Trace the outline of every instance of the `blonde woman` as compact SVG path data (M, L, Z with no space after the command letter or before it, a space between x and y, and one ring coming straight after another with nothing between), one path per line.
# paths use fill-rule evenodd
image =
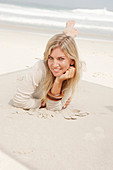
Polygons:
M13 99L13 105L16 107L20 107L24 109L39 108L45 107L50 110L60 110L67 107L71 100L76 85L79 80L80 76L80 74L81 62L80 64L77 48L74 39L78 32L77 31L74 27L75 22L73 21L68 21L66 25L66 29L61 34L57 34L50 39L47 44L44 54L44 60L39 60L30 70L25 77L18 89Z

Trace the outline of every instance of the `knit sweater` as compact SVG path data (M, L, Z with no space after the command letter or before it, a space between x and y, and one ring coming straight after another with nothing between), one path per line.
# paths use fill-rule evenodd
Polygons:
M41 100L43 92L43 83L46 76L46 69L45 64L43 60L40 60L36 62L36 63L33 67L32 66L28 72L24 77L18 88L16 93L13 99L13 106L18 107L25 109L40 108L41 106ZM54 101L47 98L46 104L46 108L49 110L61 110L65 104L69 96L66 95L66 91L62 100Z

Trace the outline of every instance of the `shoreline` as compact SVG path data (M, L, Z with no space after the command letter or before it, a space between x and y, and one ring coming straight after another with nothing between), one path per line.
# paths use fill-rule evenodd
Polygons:
M51 36L58 33L61 33L64 28L63 27L61 28L54 27L50 28L38 26L27 25L12 23L4 22L0 22L0 31L5 31L3 30L14 32L12 31L16 32L20 32L27 33L36 34L40 35ZM80 32L79 33L76 39L90 40L97 41L113 42L113 38L111 37L104 36L97 34L84 34Z

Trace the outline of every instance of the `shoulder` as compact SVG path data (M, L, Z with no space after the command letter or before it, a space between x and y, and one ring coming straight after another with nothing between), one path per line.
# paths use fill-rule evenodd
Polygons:
M45 74L46 74L46 69L44 60L38 60L31 68L31 70L35 72L37 74L38 73L39 75L39 72Z
M31 72L30 70L31 76L33 76L36 82L39 80L40 80L40 81L44 79L46 75L46 69L44 60L38 60L31 68Z
M33 66L34 68L44 70L46 69L45 66L44 60L38 60Z

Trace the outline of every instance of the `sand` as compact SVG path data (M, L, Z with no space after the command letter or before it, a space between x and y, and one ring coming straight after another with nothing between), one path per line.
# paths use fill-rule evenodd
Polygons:
M112 131L113 127L113 69L113 54L112 52L113 42L107 41L101 41L80 39L76 39L77 44L79 51L81 60L85 61L86 65L78 88L75 93L72 102L68 108L59 112L55 112L44 109L38 109L27 111L17 108L12 107L9 103L13 96L19 83L22 79L23 74L27 71L26 69L34 64L37 60L37 58L43 58L43 54L46 43L50 36L51 35L38 34L34 32L29 32L13 30L4 30L6 29L0 31L0 48L1 54L0 61L0 114L1 112L0 121L0 160L3 164L0 164L0 170L14 169L15 170L20 166L22 170L26 169L39 170L90 170L113 170L113 135ZM67 114L74 116L74 119L66 119L65 116ZM77 110L82 112L78 117ZM13 166L17 164L16 168ZM82 114L87 113L89 114Z
M0 59L1 59L0 66L0 74L3 74L16 71L25 69L33 65L37 60L37 58L39 58L43 59L43 55L46 44L49 39L53 34L52 34L38 33L38 29L37 28L37 34L35 29L35 31L30 29L30 30L25 31L25 27L23 31L19 27L18 31L17 28L13 30L12 26L11 28L3 27L0 31L0 42L1 40L0 47L1 54ZM86 65L86 67L83 73L82 79L91 82L113 88L113 55L112 51L113 45L113 41L92 40L88 39L82 39L78 37L74 40L76 41L80 57L81 60L85 61ZM12 61L14 61L14 64L12 64ZM53 32L56 33L60 33L58 32ZM49 32L50 33L50 29Z

